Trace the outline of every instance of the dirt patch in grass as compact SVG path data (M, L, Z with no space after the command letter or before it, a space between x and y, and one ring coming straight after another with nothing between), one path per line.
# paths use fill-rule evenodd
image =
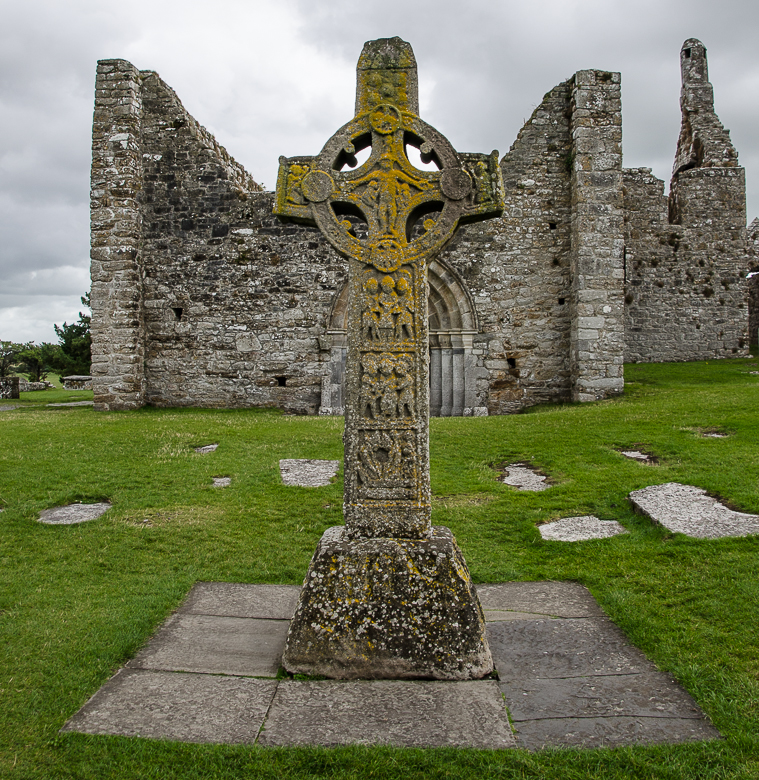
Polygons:
M170 526L194 526L205 525L219 518L223 512L218 508L204 507L175 507L167 509L151 509L129 514L117 519L117 522L130 527L141 528L148 528Z

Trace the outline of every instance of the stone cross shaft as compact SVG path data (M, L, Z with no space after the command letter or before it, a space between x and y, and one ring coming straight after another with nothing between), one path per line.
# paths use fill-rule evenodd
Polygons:
M459 224L497 216L504 210L497 151L489 155L457 153L447 139L418 117L416 63L410 45L396 37L366 43L357 67L356 116L334 134L317 157L281 157L274 212L284 218L317 226L337 251L349 260L349 301L345 449L344 514L347 538L391 538L422 539L430 537L429 438L429 377L427 264L453 236ZM417 168L408 158L407 147L418 148L424 166L434 165L432 170ZM368 150L369 156L359 167L356 156Z

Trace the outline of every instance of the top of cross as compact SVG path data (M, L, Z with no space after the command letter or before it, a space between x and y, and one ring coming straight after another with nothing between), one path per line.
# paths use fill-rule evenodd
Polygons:
M497 151L489 155L457 153L445 137L418 117L418 91L415 59L410 45L397 37L366 42L357 66L356 117L333 135L317 157L281 158L274 212L284 218L317 225L339 253L390 273L402 265L435 256L453 235L459 223L483 220L501 213L504 205ZM407 146L418 148L423 164L433 163L438 170L423 170L414 166L407 155ZM370 147L370 155L358 168L356 154Z

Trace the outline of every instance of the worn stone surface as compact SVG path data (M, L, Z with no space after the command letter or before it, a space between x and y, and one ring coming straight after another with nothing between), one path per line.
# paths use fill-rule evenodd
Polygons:
M290 620L295 610L301 588L297 586L283 585L267 585L215 582L198 582L192 589L188 597L179 610L180 613L279 620Z
M694 537L711 539L759 534L759 516L733 511L706 494L705 490L692 486L675 483L666 483L631 492L629 498L635 509L646 515L672 532L681 533Z
M88 504L73 504L49 509L41 512L38 521L44 524L59 524L64 525L75 524L96 519L104 514L107 510L111 508L111 504L103 502Z
M538 403L600 397L620 391L622 348L629 360L681 360L745 354L747 341L745 209L743 171L710 103L711 86L683 67L683 134L673 179L673 209L670 213L663 185L648 169L623 169L620 151L619 74L583 70L547 93L499 163L506 190L504 216L482 224L465 226L429 267L430 410L433 415L505 414ZM344 413L348 265L313 226L282 224L271 214L274 201L184 108L175 93L152 71L140 71L122 59L98 63L93 139L92 193L93 371L96 408L127 408L147 402L161 406L277 406L296 413ZM706 64L703 45L690 43L691 61ZM620 328L624 305L624 346Z
M485 634L484 617L461 552L448 528L435 527L429 539L350 539L338 525L325 532L310 565L290 629L282 664L290 672L322 675L335 678L430 678L456 680L484 677L493 669Z
M205 445L194 449L195 452L201 454L209 454L216 451L219 445L217 444L208 444L210 445Z
M97 692L60 730L96 734L105 734L206 743L251 744L255 742L275 692L277 680L259 680L203 674L187 674L172 672L122 669Z
M339 469L339 461L335 460L291 459L283 459L279 462L282 481L284 485L307 487L319 487L329 485Z
M653 718L620 716L599 718L565 718L522 721L515 725L518 746L534 751L546 747L581 747L585 748L616 747L628 745L667 744L716 739L720 737L719 732L705 720L686 718Z
M558 620L530 620L488 624L488 639L499 676L502 681L547 678L583 677L603 675L635 674L650 670L650 665L641 652L629 644L623 633L606 618L569 618Z
M216 488L225 488L231 486L231 477L222 476L218 477L212 477L212 486Z
M128 665L132 668L163 670L176 670L214 674L257 676L275 676L279 667L288 626L287 621L221 616L205 614L180 614L172 616Z
M510 464L505 467L504 473L500 477L500 481L508 485L516 487L522 491L543 491L550 487L546 482L546 476L540 474L534 469L528 465L522 464Z
M580 584L571 582L546 581L542 582L511 582L476 586L484 611L515 611L530 613L536 617L550 616L568 618L605 617L604 613L588 590Z
M95 402L91 401L80 401L76 402L52 403L47 404L48 407L80 407L93 406Z
M618 521L604 521L592 516L569 517L539 525L538 529L543 539L572 542L585 540L607 538L628 532Z
M528 680L504 681L499 684L508 704L510 717L513 721L538 720L549 718L577 718L602 717L677 718L703 719L703 714L689 695L668 675L655 671L647 671L637 674L609 675L604 676L559 678L533 678Z
M393 681L319 682L288 681L280 683L258 744L271 746L373 744L385 744L409 747L472 747L484 749L512 748L516 745L497 683L488 681L450 683Z

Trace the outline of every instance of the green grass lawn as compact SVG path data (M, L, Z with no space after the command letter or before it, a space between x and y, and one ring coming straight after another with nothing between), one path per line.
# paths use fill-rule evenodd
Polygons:
M291 417L268 410L143 410L125 413L97 413L91 407L51 408L45 404L92 398L92 393L54 390L22 394L21 409L0 412L0 765L2 778L308 778L759 778L759 537L702 541L668 533L630 510L628 492L647 485L677 481L702 487L742 511L759 514L759 378L756 359L627 366L625 397L591 404L540 407L516 416L431 420L433 522L453 529L476 582L549 579L577 581L587 586L614 622L662 669L670 672L688 689L725 737L717 742L619 749L522 751L416 750L383 748L287 749L206 745L58 733L61 726L150 636L198 580L300 584L322 531L341 521L341 480L320 489L283 487L278 470L279 458L342 458L342 419ZM559 517L591 514L621 522L631 533L604 540L574 543L542 541L536 524ZM76 526L45 526L34 522L40 510L72 502L110 500L114 507L100 519ZM523 493L498 482L493 464L527 460L549 475L553 488L541 493ZM641 448L658 457L658 465L646 466L619 455L624 448ZM217 452L198 456L193 447L218 442ZM214 476L231 476L231 488L212 488ZM728 438L703 438L709 429L727 432Z

